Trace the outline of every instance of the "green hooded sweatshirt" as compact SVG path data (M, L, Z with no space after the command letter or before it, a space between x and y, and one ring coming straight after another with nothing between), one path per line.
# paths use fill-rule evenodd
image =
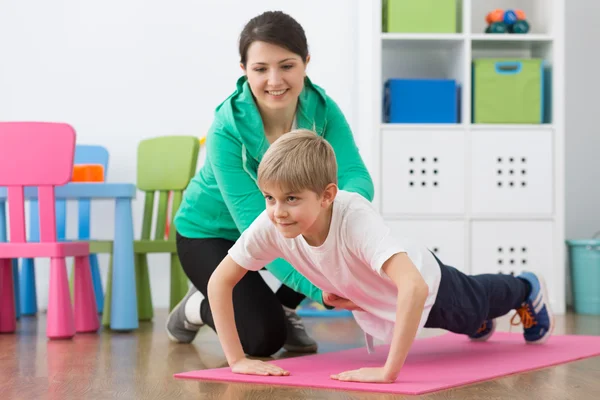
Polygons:
M264 198L257 184L257 168L269 145L265 135L263 123L245 75L238 80L236 91L217 107L214 120L206 139L207 154L204 165L188 185L174 221L178 233L187 238L218 238L236 241L240 235L266 207ZM296 115L297 127L311 130L324 137L333 147L338 161L338 185L340 189L358 193L372 202L374 191L372 180L360 156L348 123L336 103L319 87L306 78L304 88L300 95ZM265 267L278 279L289 287L322 304L322 292L283 259L277 259Z

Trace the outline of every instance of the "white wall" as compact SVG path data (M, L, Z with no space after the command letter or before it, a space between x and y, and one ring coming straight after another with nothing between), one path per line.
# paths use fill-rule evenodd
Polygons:
M214 108L234 89L236 80L241 74L237 49L238 36L246 21L264 11L278 9L288 12L305 27L312 57L308 72L313 81L326 89L338 103L352 126L356 125L355 97L357 52L355 27L357 0L313 0L293 1L271 0L178 0L174 1L140 0L90 2L74 0L30 1L7 0L0 3L0 120L66 121L77 129L79 143L104 145L111 152L108 179L114 182L134 182L136 170L136 146L141 139L161 135L187 134L202 136L211 123ZM168 265L166 256L158 255L150 258L152 292L155 307L166 307L168 303ZM92 234L98 238L112 238L113 204L99 203L93 206ZM38 260L38 302L43 309L47 302L48 262ZM139 236L142 216L142 199L140 195L134 204L135 233ZM68 232L72 237L76 234L75 205L70 203ZM105 277L107 257L101 257Z
M305 27L312 55L309 74L315 82L325 87L338 102L353 126L357 126L358 114L355 102L357 53L356 11L359 0L306 0L302 1L262 0L251 2L240 0L182 0L172 1L142 0L87 2L73 0L27 1L6 0L0 3L0 120L32 120L67 121L76 127L80 143L103 144L111 153L109 181L133 182L135 178L135 148L140 139L165 134L188 134L201 136L211 123L213 108L233 90L235 81L239 75L237 39L242 26L249 18L266 10L281 9L290 13ZM596 121L600 80L594 68L599 61L589 38L600 37L600 28L592 18L600 13L600 2L579 0L566 3L567 58L566 145L566 238L587 238L600 229L600 187L598 183L600 136ZM151 259L151 276L155 307L166 307L168 300L167 257L154 255ZM97 203L93 210L93 234L100 238L111 238L113 207L111 203ZM38 270L38 291L40 305L45 306L47 295L47 263L41 261ZM142 205L140 197L134 204L135 232L139 234ZM365 147L368 134L355 132L361 147ZM68 229L72 236L77 229L72 217ZM101 257L104 275L107 258ZM70 205L70 217L74 216L74 205Z
M600 230L600 132L598 120L600 103L597 96L600 91L600 76L597 71L600 57L595 49L595 39L600 37L600 26L595 19L600 13L600 2L592 0L567 1L566 8L566 176L566 238L571 239L587 239Z

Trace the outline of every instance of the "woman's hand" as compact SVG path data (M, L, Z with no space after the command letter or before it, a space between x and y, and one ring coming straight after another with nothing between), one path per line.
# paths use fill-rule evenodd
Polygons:
M233 373L241 374L269 376L269 375L276 376L285 376L289 375L289 372L273 364L268 363L258 360L252 360L247 358L243 358L231 366L231 369Z
M322 292L323 303L331 307L345 309L353 311L364 311L351 301L345 298L336 295L332 293Z

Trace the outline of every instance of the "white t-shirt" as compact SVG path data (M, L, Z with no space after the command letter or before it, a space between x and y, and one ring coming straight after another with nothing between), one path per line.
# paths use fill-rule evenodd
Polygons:
M441 276L439 265L431 253L426 247L404 238L394 237L382 218L369 202L358 194L340 190L334 202L330 230L325 242L319 247L310 246L301 235L289 240L279 233L265 211L260 214L229 251L229 254L236 263L249 270L256 271L277 258L284 258L299 272L320 289L351 300L365 311L353 311L354 318L366 334L389 343L393 336L396 315L397 287L382 269L383 264L396 253L406 252L423 277L429 288L429 292L419 326L419 331L424 326L437 295ZM367 337L368 348L373 338Z

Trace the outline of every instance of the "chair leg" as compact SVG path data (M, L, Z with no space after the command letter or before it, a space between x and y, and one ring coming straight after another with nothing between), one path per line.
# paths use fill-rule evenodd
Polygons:
M96 301L97 313L102 313L104 308L104 295L101 276L99 268L99 263L97 254L93 253L89 255L89 261L91 270L91 274L95 297Z
M97 254L91 253L89 256L89 261L91 272L92 280L96 301L97 312L102 314L104 307L104 294L102 286L102 282L99 269L99 264ZM75 267L73 267L69 276L69 283L72 296L74 292L74 277Z
M11 333L16 331L16 311L12 263L10 259L0 259L0 333Z
M113 266L113 255L114 254L110 253L109 258L109 264L107 276L106 289L104 297L104 306L102 314L102 326L106 327L110 327L111 317L111 308L112 288Z
M75 258L75 283L74 287L75 297L75 327L77 332L96 332L99 328L100 324L98 316L91 271L89 260L89 256L79 256Z
M74 293L75 271L76 269L75 264L75 260L73 260L73 264L70 270L68 270L69 287L71 298L74 298Z
M59 339L72 338L75 333L75 328L72 304L70 294L67 274L66 261L64 257L51 257L49 294L47 317L47 337L51 339Z
M19 270L18 259L13 259L11 260L13 271L12 278L13 276L13 284L15 301L15 305L16 319L19 320L21 315L20 308L20 299L19 276Z
M189 286L187 277L183 270L178 256L176 253L172 253L171 256L170 292L170 297L169 312L184 298L187 293Z
M35 275L35 261L31 258L22 259L22 265L21 265L19 282L20 288L20 310L22 315L37 315L37 299Z
M136 288L138 304L138 319L141 321L150 321L153 317L153 307L151 295L150 279L149 274L147 256L146 254L135 254L136 282Z

